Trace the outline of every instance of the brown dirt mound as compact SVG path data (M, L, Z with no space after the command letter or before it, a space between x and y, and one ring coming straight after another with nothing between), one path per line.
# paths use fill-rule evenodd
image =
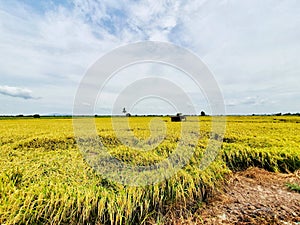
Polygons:
M209 201L207 205L198 211L202 218L201 223L206 224L300 224L300 194L289 190L286 185L288 183L300 183L300 178L299 173L289 174L272 173L258 168L249 168L246 171L235 173L221 193L214 195L214 198ZM195 223L200 225L200 221L196 222Z

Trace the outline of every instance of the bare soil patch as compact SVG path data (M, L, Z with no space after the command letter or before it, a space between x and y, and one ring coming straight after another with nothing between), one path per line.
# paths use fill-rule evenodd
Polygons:
M300 224L300 194L292 191L285 185L288 183L300 183L299 171L295 173L291 174L272 173L258 168L250 168L245 171L235 173L231 178L229 182L222 191L218 193L202 208L198 212L202 218L202 221L195 221L196 225L200 223L206 224Z

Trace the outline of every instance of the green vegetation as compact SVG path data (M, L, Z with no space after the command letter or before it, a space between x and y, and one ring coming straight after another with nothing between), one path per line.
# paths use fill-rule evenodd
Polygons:
M106 179L100 174L92 170L85 161L76 144L73 132L72 119L68 118L53 118L29 119L19 118L0 120L0 224L11 224L142 224L150 221L164 223L164 216L169 209L176 207L177 216L184 216L188 212L193 213L209 195L213 194L214 190L224 183L231 171L241 170L251 166L257 166L271 171L292 172L300 168L300 117L294 116L259 116L239 117L227 117L227 129L222 148L218 157L206 170L199 170L202 155L206 148L211 131L211 117L200 117L200 138L189 164L183 168L172 178L160 183L143 187L134 187L124 186ZM169 156L176 145L180 134L180 123L172 123L167 118L163 116L167 130L166 136L161 144L151 151L137 151L122 144L115 135L110 118L95 118L98 134L104 145L109 149L109 153L124 162L139 165L146 165L150 163L157 162ZM149 125L152 117L129 117L131 132L141 139L146 139L150 136ZM193 118L189 117L185 123L192 123Z
M287 186L287 187L293 191L299 192L300 194L300 185L295 183L291 184L292 183L288 183Z

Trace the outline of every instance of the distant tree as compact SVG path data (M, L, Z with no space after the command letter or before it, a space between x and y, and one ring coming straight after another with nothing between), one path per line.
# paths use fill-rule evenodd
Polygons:
M206 115L204 111L201 111L201 116L205 116Z
M33 118L40 118L40 115L39 114L35 114L34 113Z
M130 113L126 113L126 116L129 117L132 115Z
M24 117L24 115L22 114L18 115L15 117Z

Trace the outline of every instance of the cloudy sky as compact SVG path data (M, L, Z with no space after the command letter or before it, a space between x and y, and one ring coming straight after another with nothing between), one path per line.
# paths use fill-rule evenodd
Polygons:
M165 0L159 1L143 0L51 0L47 1L25 0L0 0L0 114L30 114L34 113L47 114L72 114L75 93L80 82L90 67L102 56L120 46L131 43L148 40L169 42L188 49L198 56L208 67L213 74L223 94L227 114L242 114L288 112L300 112L300 106L300 1L296 0L283 1L279 0ZM204 110L209 112L209 102L205 101L205 95L182 73L166 66L145 64L123 70L107 83L100 96L95 112L99 114L108 114L121 89L138 80L153 76L165 78L180 86L191 98L196 111ZM148 98L135 103L131 113L173 113L177 110L162 99Z

